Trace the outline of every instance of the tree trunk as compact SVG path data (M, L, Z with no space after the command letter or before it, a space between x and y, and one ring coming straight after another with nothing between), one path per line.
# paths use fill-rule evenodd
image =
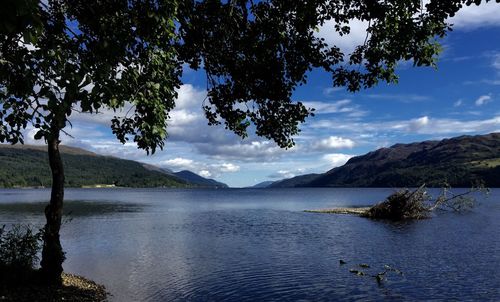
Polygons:
M52 174L52 186L50 203L45 208L46 223L44 231L44 241L42 254L41 267L42 274L45 281L52 284L59 285L62 283L61 274L63 271L62 264L65 258L60 241L60 232L63 208L64 188L64 176L63 165L59 150L59 131L55 131L54 136L48 140L48 149L49 161Z

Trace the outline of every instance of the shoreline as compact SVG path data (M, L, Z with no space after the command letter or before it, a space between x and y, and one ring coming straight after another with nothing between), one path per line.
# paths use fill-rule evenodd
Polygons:
M63 285L60 287L52 287L44 285L30 284L25 284L18 286L11 287L9 286L0 286L0 301L65 301L88 302L99 302L108 301L108 296L110 295L106 290L104 286L82 276L74 275L75 274L62 273Z

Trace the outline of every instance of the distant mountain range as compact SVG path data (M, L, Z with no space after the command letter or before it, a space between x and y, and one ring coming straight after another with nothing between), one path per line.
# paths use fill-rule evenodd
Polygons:
M60 147L65 169L66 187L107 187L111 186L126 187L201 187L224 188L228 186L212 179L204 178L190 171L174 172L154 166L130 160L126 160L108 156L103 156L78 148L63 146ZM51 177L47 154L45 146L19 145L8 145L0 144L0 187L40 187L51 186Z
M193 172L186 170L182 170L184 171L174 172L172 174L179 178L184 180L189 183L194 184L198 186L207 187L224 188L228 188L228 185L225 184L212 179L205 178Z
M268 187L276 181L263 181L265 182L261 182L247 188L264 188Z
M279 181L259 183L251 188L326 187L409 187L418 186L424 183L428 186L441 186L445 182L455 187L468 187L478 180L483 181L487 187L500 187L500 132L486 135L464 136L436 141L428 141L406 144L397 144L387 148L382 148L364 155L351 158L344 166L334 168L322 174L309 174ZM156 166L108 156L103 156L78 148L60 146L65 167L66 183L67 187L94 187L98 186L141 187L196 187L227 188L226 184L205 178L187 170L176 172ZM15 145L15 146L0 144L0 187L50 187L51 177L45 146Z
M487 187L500 187L500 132L491 134L474 136L463 136L437 141L428 141L406 144L397 144L387 148L382 148L364 155L351 158L344 166L334 168L322 174L308 174L272 183L269 187L279 188L288 187L405 187L418 186L424 183L428 186L441 186L445 182L455 187L468 187L478 180L483 181Z
M190 184L202 187L226 188L230 187L226 183L219 182L213 179L205 178L191 171L187 170L183 170L178 172L174 172L167 168L161 168L153 165L147 164L142 164L145 168L149 170L156 171L179 178Z

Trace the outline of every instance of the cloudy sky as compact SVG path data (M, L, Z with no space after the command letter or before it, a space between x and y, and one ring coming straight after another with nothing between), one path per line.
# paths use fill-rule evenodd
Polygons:
M201 105L206 95L203 73L187 70L183 78L184 84L180 89L176 109L172 112L168 129L169 135L164 150L149 157L133 144L120 145L109 130L110 114L90 115L75 115L72 120L73 128L67 131L74 137L63 137L63 144L81 147L102 154L140 161L176 170L188 169L205 177L210 177L234 187L249 186L263 181L276 180L306 173L323 172L345 163L350 157L395 144L463 135L483 134L500 131L500 5L493 2L479 7L469 7L460 12L451 22L455 24L454 31L443 41L444 51L440 58L437 70L430 68L414 68L409 64L402 64L398 72L400 79L397 85L383 85L354 94L338 88L332 88L330 75L320 72L312 72L307 85L299 88L293 96L294 100L305 102L310 107L316 108L316 116L310 118L302 126L301 135L296 138L296 147L289 150L282 150L273 143L252 135L244 141L221 127L209 127L202 114ZM343 37L339 43L343 50L348 51L364 40L366 25L360 22L352 22L352 34L348 37ZM318 33L329 41L339 41L326 27ZM32 143L33 131L28 131L26 143Z

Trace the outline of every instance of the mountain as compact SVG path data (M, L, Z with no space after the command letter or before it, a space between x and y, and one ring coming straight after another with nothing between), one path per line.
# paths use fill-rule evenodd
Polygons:
M183 180L184 180L189 183L197 185L203 187L226 188L228 188L228 185L224 184L225 183L218 182L213 179L208 179L201 176L192 172L187 170L182 170L184 171L176 172L172 172L172 174Z
M60 146L61 154L65 169L65 182L67 187L100 186L141 187L205 187L209 185L200 185L201 180L192 181L176 175L167 170L134 161L121 159L109 156L102 156L82 149L64 146ZM0 187L38 187L51 186L51 175L45 146L15 145L8 145L0 144ZM220 182L212 186L221 187ZM206 180L210 183L214 180Z
M270 186L270 185L274 183L274 181L263 181L265 182L261 182L249 187L250 188L266 188Z
M306 175L301 175L290 178L277 181L268 186L270 188L278 188L297 187L301 187L305 184L315 179L321 175L322 174L304 174Z
M417 186L424 183L429 186L441 186L445 181L455 187L468 187L478 180L482 180L487 187L500 187L500 133L492 133L487 135L469 136L463 136L437 141L428 141L406 144L397 144L387 148L382 148L364 155L351 158L345 165L335 168L311 178L307 175L279 182L284 186L289 187L404 187Z
M188 170L178 171L180 172L174 172L167 168L161 168L153 165L147 164L143 164L144 167L149 170L156 171L178 178L188 183L195 185L199 187L220 188L228 188L227 184L219 182L213 179L205 178L195 173Z

